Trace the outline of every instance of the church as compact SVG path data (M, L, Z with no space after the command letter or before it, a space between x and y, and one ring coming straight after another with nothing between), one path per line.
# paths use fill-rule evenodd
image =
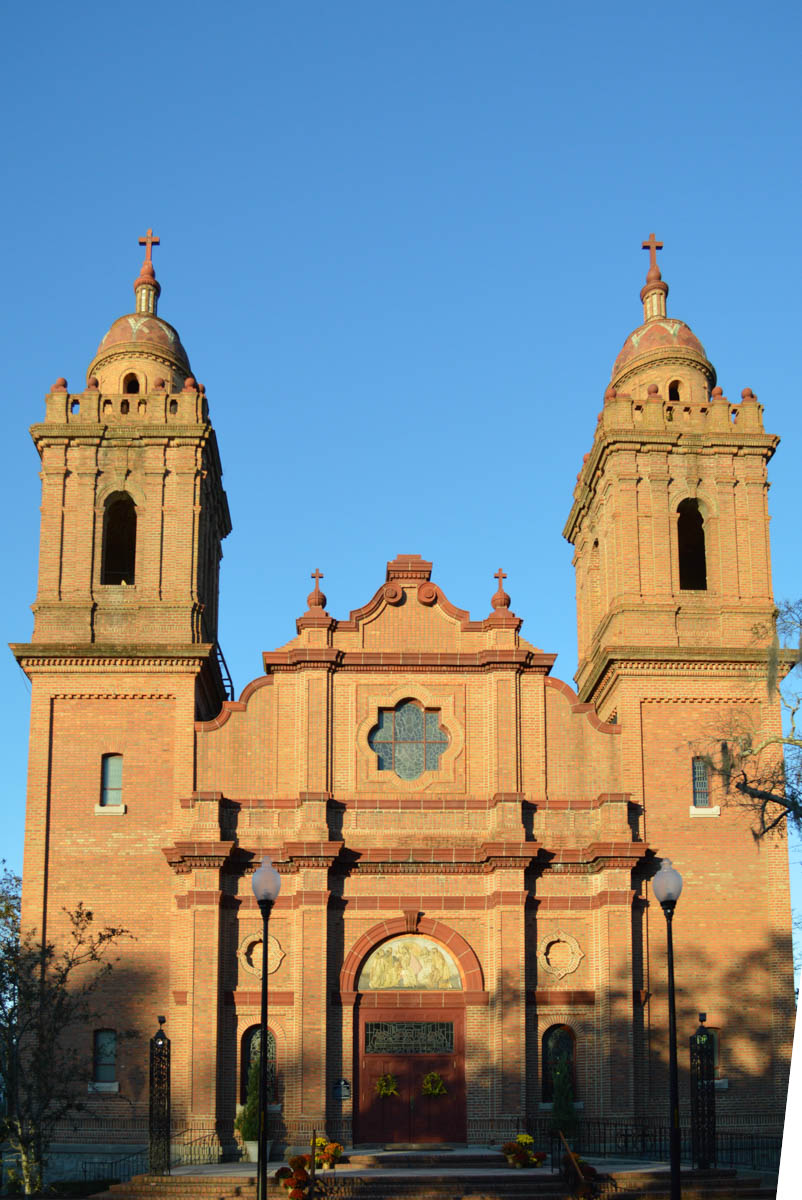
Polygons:
M148 1123L147 1045L160 1012L172 1045L173 1129L213 1135L229 1150L258 1036L263 930L250 875L268 853L282 878L267 937L272 1137L295 1146L316 1129L343 1143L496 1143L551 1112L555 1062L568 1060L579 1117L666 1124L668 1099L666 924L649 882L667 857L686 880L674 925L682 1111L688 1103L688 1040L702 1011L715 1038L719 1124L782 1129L794 1012L787 844L783 832L756 843L748 815L729 805L699 746L737 721L776 730L781 714L766 692L766 654L752 631L773 614L766 468L780 440L764 428L763 408L749 387L729 401L697 335L671 315L652 234L640 325L622 342L600 410L585 404L588 450L567 503L564 535L574 548L579 663L574 687L551 673L556 656L524 639L500 568L484 614L467 613L423 555L389 548L371 596L355 595L350 613L330 615L318 570L301 615L287 613L287 643L262 652L262 672L234 699L217 638L221 543L232 529L210 404L175 328L160 316L150 229L131 311L105 332L79 392L57 378L31 431L42 465L41 543L32 639L11 649L33 685L22 921L56 943L65 934L65 911L83 900L99 921L132 931L102 994L98 1028L86 1030L90 1112L59 1138L99 1149L143 1143Z

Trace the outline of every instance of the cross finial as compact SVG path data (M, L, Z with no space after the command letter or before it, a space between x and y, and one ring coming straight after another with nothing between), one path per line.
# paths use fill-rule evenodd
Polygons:
M315 581L314 589L307 598L307 602L310 609L325 609L326 597L320 588L320 580L324 577L317 567L310 577Z
M642 243L642 248L650 250L650 269L657 266L656 252L663 249L663 243L657 241L654 233L652 232L647 240Z
M498 587L496 592L491 599L491 603L494 610L508 610L510 603L510 598L503 588L503 581L507 576L501 568L493 575L498 581Z
M152 228L148 228L145 236L139 238L139 244L146 246L145 262L152 262L152 246L160 244L160 237L153 235Z

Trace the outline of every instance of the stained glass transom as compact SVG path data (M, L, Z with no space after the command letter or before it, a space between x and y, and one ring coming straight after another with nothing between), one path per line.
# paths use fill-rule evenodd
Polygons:
M368 738L369 744L378 756L378 770L393 770L401 779L410 780L418 778L425 770L435 770L439 768L440 757L449 744L448 734L440 725L440 710L425 710L414 701L404 700L392 709L380 709L377 725L371 731Z
M436 1022L410 1021L408 1022L371 1022L365 1024L365 1053L398 1055L415 1054L439 1054L452 1052L454 1047L454 1037L453 1022Z

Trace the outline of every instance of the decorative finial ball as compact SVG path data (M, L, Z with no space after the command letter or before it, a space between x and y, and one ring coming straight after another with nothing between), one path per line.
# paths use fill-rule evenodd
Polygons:
M59 377L52 386L51 391L67 391L68 389L67 381L64 377Z
M160 377L154 380L153 388L157 391L165 389L165 380Z
M317 585L307 598L308 609L324 609L327 601L327 598Z
M741 394L742 400L747 401L753 401L757 399L751 388L748 387L743 389Z
M653 383L648 386L647 391L648 395L657 395L659 391L658 385Z
M491 599L491 603L494 610L505 609L509 609L510 601L510 597L499 584L499 589L493 595Z
M197 390L197 385L196 381L193 376L188 376L185 381L182 389L188 391L193 390Z
M712 397L720 397L723 395L723 391L722 387L717 385L712 390Z
M91 376L88 381L88 390L99 390L99 379L95 376Z
M605 401L615 399L617 395L616 389L611 385L607 389L604 396Z

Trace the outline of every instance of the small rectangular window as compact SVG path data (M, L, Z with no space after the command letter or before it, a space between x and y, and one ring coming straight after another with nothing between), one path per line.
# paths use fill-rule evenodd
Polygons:
M118 754L107 754L102 757L101 794L100 802L101 806L119 806L122 802L122 772L123 756Z
M710 806L709 770L707 761L700 757L694 757L692 763L693 806L699 808L706 808Z
M116 1031L108 1029L103 1029L94 1031L93 1046L93 1079L95 1083L112 1083L116 1081L116 1063L117 1041Z

